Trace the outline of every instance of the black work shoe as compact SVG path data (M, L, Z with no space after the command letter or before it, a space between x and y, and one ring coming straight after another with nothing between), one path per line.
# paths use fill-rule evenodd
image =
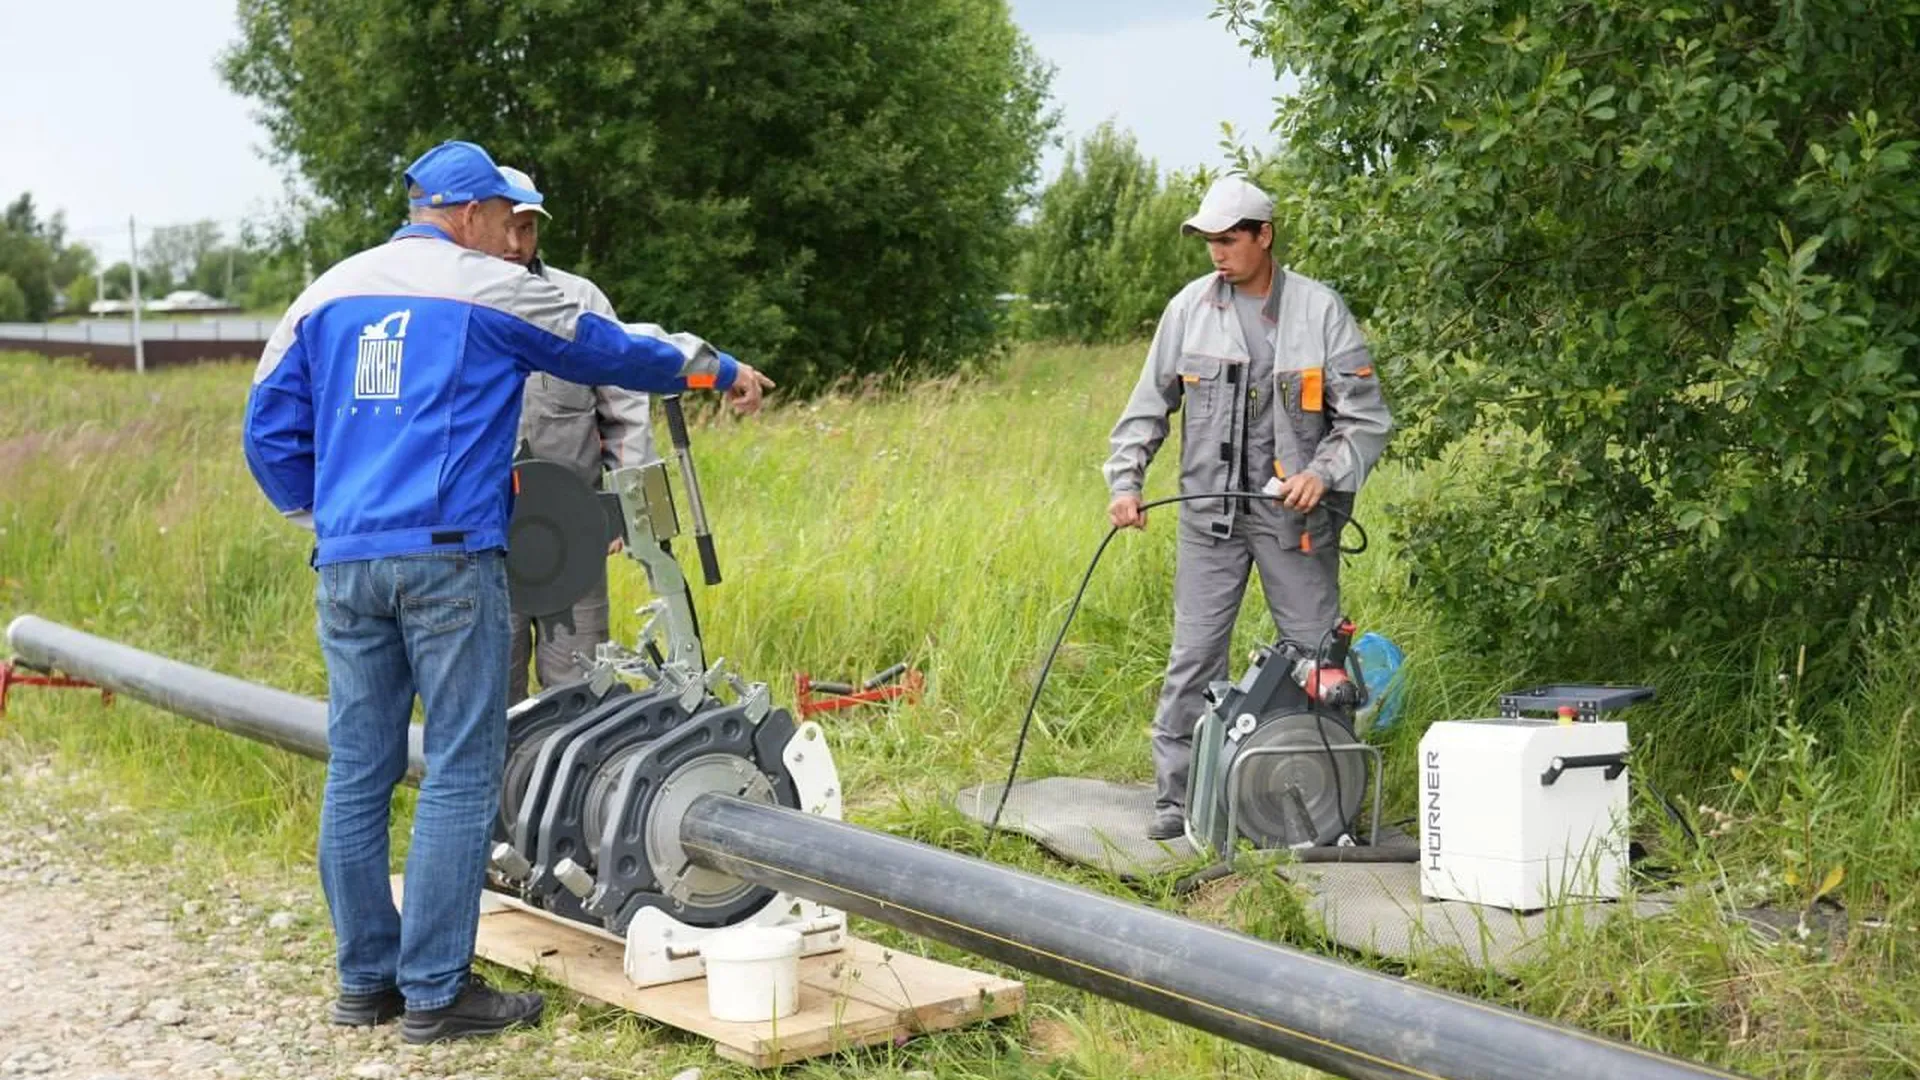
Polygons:
M1166 808L1157 811L1154 820L1148 828L1146 834L1149 839L1158 840L1167 840L1182 837L1185 833L1184 815L1179 808Z
M376 1026L400 1017L406 1010L403 996L398 989L391 988L368 993L343 993L332 1004L331 1023L342 1026Z
M470 974L455 1000L443 1008L431 1010L407 1010L402 1023L402 1039L408 1044L419 1044L496 1034L511 1028L537 1024L544 1009L544 995L532 992L520 993L504 992L490 987L479 976Z

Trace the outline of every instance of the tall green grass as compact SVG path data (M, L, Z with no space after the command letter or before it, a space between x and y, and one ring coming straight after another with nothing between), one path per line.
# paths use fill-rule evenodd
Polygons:
M1579 930L1510 980L1437 958L1414 965L1413 977L1760 1075L1910 1076L1920 1061L1919 798L1912 764L1920 648L1910 622L1882 629L1841 700L1795 699L1795 642L1753 638L1630 673L1602 654L1581 670L1506 670L1459 649L1419 603L1387 537L1394 502L1451 477L1388 465L1371 482L1358 508L1374 539L1343 571L1346 610L1407 650L1408 712L1385 736L1389 811L1409 812L1417 732L1434 719L1490 714L1498 692L1538 679L1631 678L1658 686L1661 699L1631 718L1642 770L1708 838L1692 843L1640 784L1639 835L1675 882L1711 886L1665 920L1617 919ZM1022 840L987 837L951 807L955 790L1001 777L1038 670L1105 525L1101 465L1109 426L1137 371L1139 349L1024 348L996 375L779 407L748 421L701 410L695 448L725 582L694 587L710 651L791 705L795 673L857 678L904 659L927 673L921 703L825 714L853 820L1167 906L1181 906L1164 881L1130 886L1048 860ZM120 375L17 355L0 357L0 618L30 612L229 673L320 697L325 679L314 638L307 535L283 523L253 488L238 448L249 371L243 364ZM22 692L0 728L0 759L49 753L88 769L150 824L127 842L133 857L165 858L178 841L231 870L300 875L311 865L320 766L124 701L105 711L88 694ZM1162 508L1144 533L1117 538L1096 574L1041 701L1023 774L1148 779L1147 731L1169 639L1175 514ZM1297 1076L1302 1071L1086 995L1040 984L1022 1023L801 1070L806 1075L882 1076L917 1067L955 1076ZM1836 869L1848 919L1832 937L1824 915L1807 938L1760 941L1728 915L1733 906L1773 905L1787 924ZM1206 913L1306 947L1324 947L1284 887L1265 883ZM614 564L615 636L630 640L647 594L637 566ZM1237 658L1272 634L1254 584L1234 639ZM680 1052L640 1027L608 1032L608 1054ZM1172 491L1165 462L1153 470L1149 496Z

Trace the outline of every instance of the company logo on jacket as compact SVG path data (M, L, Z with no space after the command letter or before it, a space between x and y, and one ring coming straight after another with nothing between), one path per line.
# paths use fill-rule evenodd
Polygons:
M355 397L362 399L395 399L399 397L401 370L405 337L412 310L407 309L395 312L363 328L359 339L355 381Z

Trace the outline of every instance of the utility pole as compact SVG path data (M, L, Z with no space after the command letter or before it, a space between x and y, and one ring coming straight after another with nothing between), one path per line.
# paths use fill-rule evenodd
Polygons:
M227 249L227 260L225 290L221 299L231 306L233 302L233 275L234 249L230 244Z
M130 266L130 274L132 298L132 330L134 354L137 373L144 374L144 346L141 328L141 300L139 282L139 257L134 216L130 215L129 222L129 232L132 255Z

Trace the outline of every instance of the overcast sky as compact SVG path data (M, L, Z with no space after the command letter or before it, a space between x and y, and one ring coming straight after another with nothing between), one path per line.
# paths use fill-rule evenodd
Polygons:
M250 104L226 90L213 69L219 51L234 38L234 0L60 0L0 0L0 31L8 40L0 70L0 200L31 190L43 211L65 210L72 237L93 243L107 262L126 257L128 215L137 215L143 239L152 226L211 218L232 226L272 205L284 182L264 158L265 134L250 116ZM1055 69L1052 95L1069 142L1108 118L1134 130L1143 151L1168 168L1220 163L1220 123L1230 121L1243 136L1263 141L1279 88L1268 64L1251 60L1212 14L1212 0L1010 0L1015 20ZM1057 172L1063 150L1054 146L1042 160L1045 175Z

